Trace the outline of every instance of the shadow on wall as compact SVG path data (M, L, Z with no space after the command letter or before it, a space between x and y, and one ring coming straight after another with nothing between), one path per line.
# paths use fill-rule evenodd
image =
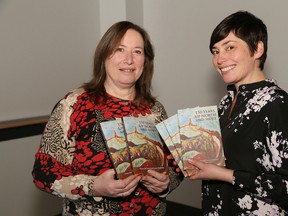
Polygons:
M225 84L222 78L218 72L217 73L216 69L211 67L210 74L211 79L207 81L207 84L210 85L210 89L209 93L212 94L213 94L213 100L215 100L214 104L218 105L219 102L222 97L227 93L226 89L227 84Z
M181 204L179 203L168 201L167 204L167 211L166 216L202 216L201 209L196 208L186 205Z

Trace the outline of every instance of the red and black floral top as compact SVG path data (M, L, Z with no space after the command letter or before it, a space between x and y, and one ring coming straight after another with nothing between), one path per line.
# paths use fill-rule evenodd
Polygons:
M82 87L68 93L63 99L58 102L53 111L43 133L39 149L36 154L34 167L32 172L35 185L42 190L57 196L63 198L63 215L111 215L115 216L142 215L165 215L166 209L165 197L160 197L156 194L151 193L143 186L139 183L133 194L124 198L96 197L92 196L94 179L107 170L113 168L100 129L100 122L125 116L153 115L156 124L168 117L162 104L157 101L153 107L143 106L138 107L133 105L132 101L125 101L107 94L108 99L106 104L94 104ZM170 168L170 192L180 184L182 178Z

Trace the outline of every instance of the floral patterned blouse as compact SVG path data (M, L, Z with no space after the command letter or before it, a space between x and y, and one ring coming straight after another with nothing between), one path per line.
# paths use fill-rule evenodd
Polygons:
M87 215L110 215L114 216L143 215L165 215L166 207L165 197L159 196L150 192L140 183L133 194L124 198L94 197L92 195L94 178L109 169L113 168L100 129L100 122L126 116L152 115L157 123L168 117L161 103L157 101L154 107L141 106L137 108L131 101L125 101L109 95L106 105L92 103L88 95L82 87L69 93L61 100L57 104L54 108L49 120L43 133L39 149L36 154L34 167L32 172L34 180L34 184L40 189L56 196L63 198L63 215L77 215L82 216ZM170 168L170 191L176 188L181 182L181 177Z
M230 216L239 215L259 216L270 215L288 215L288 96L286 92L279 88L274 80L267 80L259 82L240 86L235 106L230 116L229 115L230 108L235 95L235 86L228 86L228 94L220 100L219 109L219 114L225 155L227 159L226 162L226 167L234 170L233 183L232 184L214 181L203 181L202 200L202 206L204 215Z

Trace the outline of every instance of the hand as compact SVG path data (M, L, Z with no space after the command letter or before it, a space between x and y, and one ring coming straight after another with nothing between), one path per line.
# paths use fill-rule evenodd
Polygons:
M225 168L225 167L218 166L214 164L202 162L194 159L188 159L189 163L197 168L198 169L193 170L193 172L189 172L189 174L188 178L191 180L218 180L227 182L232 183L233 175L233 170Z
M141 178L142 177L133 175L128 177L124 179L117 180L114 178L115 174L115 172L113 169L109 169L103 173L99 176L95 177L93 187L93 192L94 190L93 196L97 196L118 197L125 197L131 194L135 189L137 185Z
M167 154L167 159L169 163L177 173L181 172L181 170L178 165L173 156L171 155L173 154L169 154L168 156Z
M166 190L169 186L170 182L169 175L164 172L165 173L160 173L154 170L148 170L148 175L142 176L141 183L150 191L157 194L158 193L160 193Z

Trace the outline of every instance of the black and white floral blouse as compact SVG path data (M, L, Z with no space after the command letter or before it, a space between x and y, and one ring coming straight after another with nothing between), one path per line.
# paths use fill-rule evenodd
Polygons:
M219 114L222 133L224 150L226 158L226 167L234 170L234 179L232 185L227 183L214 181L203 181L202 199L203 198L202 206L204 214L209 216L216 215L222 216L245 215L288 215L288 96L286 92L279 88L274 80L267 80L259 82L240 86L235 106L230 116L229 115L230 108L236 92L234 86L228 86L228 94L220 100L219 109Z

